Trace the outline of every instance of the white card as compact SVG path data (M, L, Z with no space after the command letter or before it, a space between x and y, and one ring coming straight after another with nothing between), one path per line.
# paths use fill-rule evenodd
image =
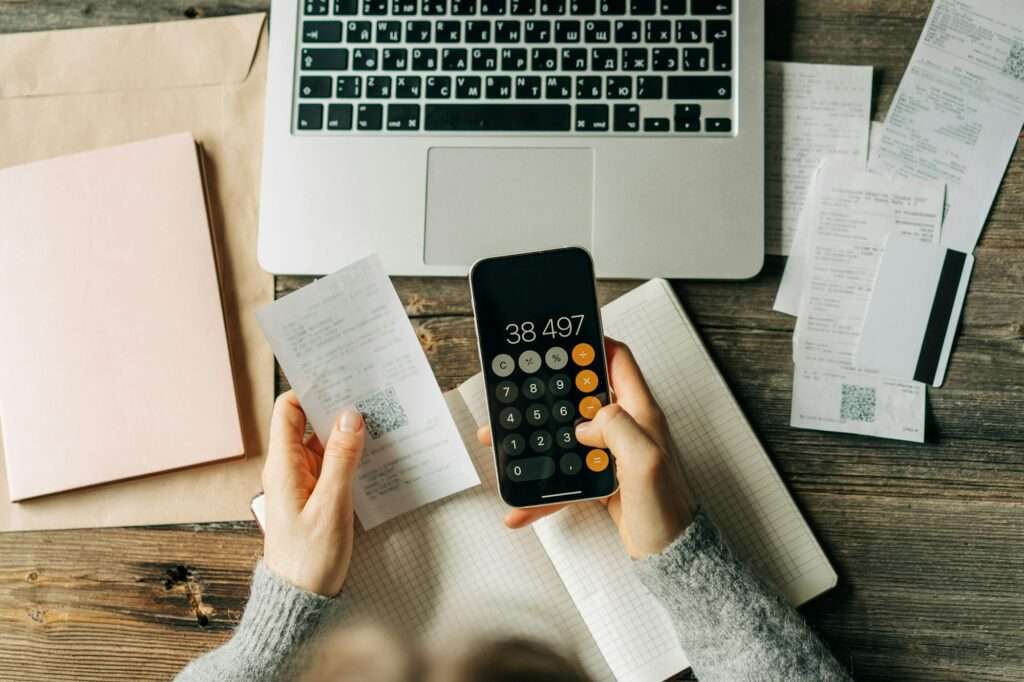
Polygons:
M363 414L367 431L366 448L354 489L354 509L364 528L368 530L403 513L481 483L477 475L423 351L401 303L377 255L356 262L273 303L256 312L260 324L320 440L326 443L338 414L346 407L354 407Z
M894 236L887 243L874 287L874 294L867 310L858 357L861 366L894 376L940 386L943 381L974 261L973 255Z

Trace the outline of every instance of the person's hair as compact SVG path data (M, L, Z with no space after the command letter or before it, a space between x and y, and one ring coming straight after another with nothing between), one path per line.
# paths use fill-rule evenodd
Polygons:
M568 659L543 642L522 638L508 638L480 642L473 646L459 662L457 682L592 682L578 662Z

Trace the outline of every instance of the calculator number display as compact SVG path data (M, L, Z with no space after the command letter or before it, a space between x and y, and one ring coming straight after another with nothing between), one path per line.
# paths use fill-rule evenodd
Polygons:
M583 313L549 318L543 324L540 334L552 338L568 338L579 334L585 318ZM537 340L537 325L532 321L526 321L509 323L505 326L506 342L510 345L517 345L521 343L531 343Z

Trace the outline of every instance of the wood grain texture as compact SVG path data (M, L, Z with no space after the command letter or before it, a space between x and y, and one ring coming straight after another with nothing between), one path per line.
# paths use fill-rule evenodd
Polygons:
M747 282L677 282L673 284L754 427L841 575L839 587L802 609L860 680L1024 680L1024 394L1024 169L1021 152L1015 153L984 232L946 387L929 391L928 444L919 445L792 429L788 425L792 371L790 360L792 319L770 311L784 261L771 257L760 275ZM245 604L250 571L262 544L254 523L32 533L0 535L0 680L166 679L198 653L227 639ZM784 2L768 0L768 57L788 60L875 65L874 118L884 116L925 20L931 0L845 0ZM396 286L443 388L452 387L477 371L476 349L465 279L395 278ZM107 0L100 2L0 0L0 33L210 16L266 9L267 2L174 2L167 0ZM635 282L601 282L601 298L606 301L630 289ZM279 296L302 285L306 278L277 278Z

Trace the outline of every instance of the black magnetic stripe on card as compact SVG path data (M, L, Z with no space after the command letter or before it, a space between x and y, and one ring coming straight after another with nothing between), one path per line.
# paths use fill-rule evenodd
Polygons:
M914 380L933 385L949 325L966 260L966 253L947 249L938 280L934 297L915 371Z

